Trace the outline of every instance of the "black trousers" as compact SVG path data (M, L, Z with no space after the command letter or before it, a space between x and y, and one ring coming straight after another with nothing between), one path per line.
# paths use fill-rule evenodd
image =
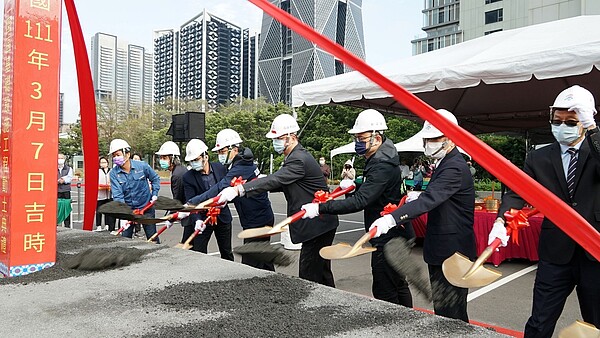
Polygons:
M413 304L412 295L405 277L394 270L388 263L382 250L379 250L371 253L371 266L373 278L372 287L372 291L374 298L412 308Z
M435 315L462 320L468 323L467 304L468 289L464 288L460 288L450 284L443 274L441 265L434 265L428 264L429 275L432 289L432 295Z
M57 198L70 199L71 199L71 192L69 191L65 191L67 192L58 192L58 194ZM66 227L70 227L70 214L65 218L64 222L64 226Z
M102 214L97 211L99 207L113 200L109 198L110 199L99 200L97 201L96 218L96 226L102 226ZM115 226L116 220L115 218L109 215L104 215L105 219L105 225L108 225L108 228L111 232L115 230Z
M324 247L332 244L335 235L336 229L330 231L302 243L302 246L299 259L299 277L311 281L331 287L335 287L334 278L331 269L331 261L323 259L319 254L319 250Z
M555 329L556 323L562 312L567 298L575 287L583 320L600 328L600 262L588 260L582 248L578 247L572 259L568 264L560 265L541 260L539 262L534 285L532 315L527 321L524 333L524 337L530 338L535 337L551 337Z
M231 240L232 234L232 227L231 223L225 224L218 221L216 226L207 225L206 229L200 234L195 237L193 241L193 246L191 250L201 252L206 254L208 251L208 244L212 234L214 232L221 258L227 260L234 261L234 256L233 256ZM194 225L189 226L185 226L183 233L182 243L185 242L194 231Z

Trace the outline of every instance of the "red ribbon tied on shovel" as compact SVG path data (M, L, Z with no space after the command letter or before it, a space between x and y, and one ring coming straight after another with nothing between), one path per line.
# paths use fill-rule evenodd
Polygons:
M217 223L217 218L220 213L221 209L218 207L210 207L207 211L207 215L206 222L212 225L216 225Z
M246 183L246 180L243 179L242 176L238 176L233 178L230 183L230 186L233 187Z
M524 210L511 209L505 212L504 215L506 222L507 231L511 235L512 243L519 245L518 235L520 230L529 226L528 218L540 212L534 208L527 212L523 211ZM507 230L510 229L510 231Z

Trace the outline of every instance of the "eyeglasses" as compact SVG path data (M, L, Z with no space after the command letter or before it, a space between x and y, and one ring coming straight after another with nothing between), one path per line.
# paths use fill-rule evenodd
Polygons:
M559 126L564 123L564 124L568 126L573 127L578 125L579 121L571 120L564 121L560 120L550 120L550 123L555 126Z
M360 137L355 137L354 140L356 142L366 142L370 140L373 135L372 133L371 135Z

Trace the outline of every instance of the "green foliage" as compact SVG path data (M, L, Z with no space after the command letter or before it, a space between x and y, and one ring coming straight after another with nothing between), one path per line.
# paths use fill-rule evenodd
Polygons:
M492 184L493 186L495 191L500 191L501 187L501 183L497 181L494 181L488 178L484 178L482 179L476 179L474 182L475 190L478 191L492 191Z
M526 154L526 145L525 138L511 136L492 134L478 135L478 138L487 144L519 168L523 167ZM477 163L473 164L476 169L476 177L479 178L496 179Z
M82 148L81 146L82 142L82 138L81 123L78 119L73 126L68 134L69 138L62 139L61 137L59 140L59 145L58 152L66 155L71 158L75 155L82 155Z

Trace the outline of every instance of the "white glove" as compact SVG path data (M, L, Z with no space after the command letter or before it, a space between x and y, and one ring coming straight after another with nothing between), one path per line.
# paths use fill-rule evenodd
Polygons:
M173 224L174 223L167 220L166 221L159 223L156 224L156 226L163 225L167 227L168 230Z
M119 225L120 223L120 228L123 228L123 230L127 230L131 225L132 223L130 221L126 220L120 220Z
M497 219L494 223L488 237L488 245L489 245L498 237L501 241L501 247L506 247L508 243L508 241L510 237L507 233L506 226L505 228L504 223L501 219Z
M388 214L381 217L374 221L370 227L369 230L370 232L375 226L377 229L377 231L374 237L375 238L387 233L390 229L396 226L396 222L393 217L393 216Z
M319 204L317 203L307 203L309 204L304 204L301 208L301 209L306 211L302 218L304 219L308 218L311 219L315 217L319 216Z
M404 202L407 203L413 201L419 198L421 192L419 191L411 191L409 192L408 192L406 201Z
M345 180L341 180L339 184L339 187L343 190L351 186L355 186L355 184L353 180L347 179L343 179Z
M201 233L206 229L206 224L201 220L197 220L195 224L195 230L198 230L200 234Z
M231 201L239 195L239 192L237 187L227 187L220 192L219 197L218 204L223 204Z
M155 202L157 200L157 196L154 196L154 194L151 198L151 202Z
M587 105L580 104L576 104L569 109L569 111L574 111L577 115L577 117L581 123L584 128L588 128L595 125L594 116L595 112L594 108Z
M187 217L189 217L190 213L191 212L177 212L177 220L179 220L183 219Z

